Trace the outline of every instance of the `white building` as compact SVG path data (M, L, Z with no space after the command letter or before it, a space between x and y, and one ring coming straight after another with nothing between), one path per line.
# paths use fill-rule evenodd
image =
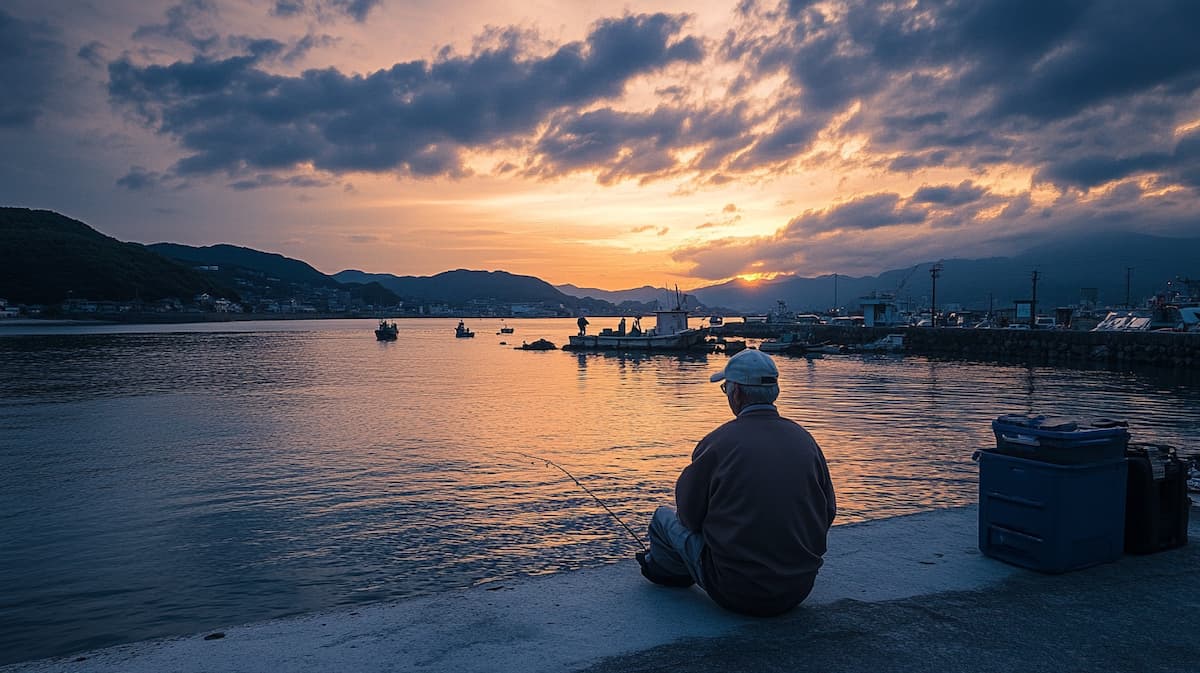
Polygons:
M860 298L860 304L863 310L864 326L868 327L883 326L892 326L904 324L895 297L885 294L875 294L871 296Z

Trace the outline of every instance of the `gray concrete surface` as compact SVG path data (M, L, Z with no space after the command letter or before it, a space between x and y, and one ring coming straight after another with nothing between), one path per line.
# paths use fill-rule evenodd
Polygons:
M1200 546L1196 545L1053 577L1014 568L982 556L976 548L976 508L967 507L839 527L831 532L829 554L813 595L796 611L775 619L744 618L719 610L699 589L664 589L643 581L633 560L596 569L259 624L214 629L225 637L205 641L204 634L116 647L72 657L19 664L0 669L5 673L76 671L266 673L289 671L592 671L957 671L1200 671L1200 642L1192 620L1200 614ZM1199 534L1194 507L1191 537Z

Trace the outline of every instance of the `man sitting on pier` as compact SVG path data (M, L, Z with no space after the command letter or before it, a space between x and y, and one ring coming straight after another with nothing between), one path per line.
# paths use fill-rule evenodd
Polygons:
M649 526L650 551L636 554L644 576L658 584L681 587L697 583L723 608L755 616L773 616L790 610L809 595L826 549L827 532L836 514L835 497L825 458L811 435L798 424L779 415L774 403L779 393L777 368L771 357L757 350L745 350L730 358L724 370L711 376L711 382L722 381L721 388L735 417L701 439L676 484L676 510L666 506L657 508Z

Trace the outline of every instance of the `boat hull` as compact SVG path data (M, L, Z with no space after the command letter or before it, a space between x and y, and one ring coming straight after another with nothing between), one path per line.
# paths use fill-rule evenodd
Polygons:
M704 347L708 329L701 329L691 329L669 335L639 336L598 335L570 336L569 343L562 348L565 350L616 350L639 351L678 351Z

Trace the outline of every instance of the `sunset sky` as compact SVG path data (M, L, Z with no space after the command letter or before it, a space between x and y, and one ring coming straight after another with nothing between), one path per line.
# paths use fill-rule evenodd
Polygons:
M491 0L5 0L0 12L0 204L57 210L124 241L242 245L303 259L327 274L347 269L424 276L455 268L502 270L604 290L673 282L687 290L738 276L868 274L941 258L994 256L1019 252L1049 237L1109 229L1188 237L1200 232L1200 2L965 0L960 2Z

